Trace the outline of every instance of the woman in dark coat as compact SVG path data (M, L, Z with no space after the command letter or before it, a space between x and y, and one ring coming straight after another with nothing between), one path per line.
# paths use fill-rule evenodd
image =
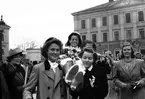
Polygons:
M80 83L76 88L75 90L74 87L71 87L72 92L75 97L75 99L77 99L79 96L79 99L103 99L107 96L108 92L108 91L107 74L110 73L110 69L109 64L104 62L105 63L99 62L101 61L96 61L97 55L92 48L85 48L81 51L80 55L81 61L80 66L83 66L79 68L83 69L83 70L79 70L77 74L74 77L72 81L78 82ZM84 75L82 83L81 83L80 80L82 76L81 75L82 73L80 72L83 72L83 74ZM69 85L72 86L70 85L75 85L74 82L73 82ZM86 71L84 72L82 71Z
M7 86L8 84L8 88L10 95L10 99L22 99L22 95L24 87L25 69L24 71L24 69L21 65L21 59L22 51L18 49L13 49L12 51L11 49L10 56L8 58L8 62L3 64L2 63L1 69L3 73L6 80Z

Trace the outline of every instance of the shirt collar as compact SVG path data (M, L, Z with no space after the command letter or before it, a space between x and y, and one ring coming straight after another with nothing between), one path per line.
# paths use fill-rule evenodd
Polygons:
M54 62L50 62L52 61L48 60L49 64L50 64L51 68L56 68L58 65L58 63Z
M91 71L93 67L92 64L88 69L88 71Z

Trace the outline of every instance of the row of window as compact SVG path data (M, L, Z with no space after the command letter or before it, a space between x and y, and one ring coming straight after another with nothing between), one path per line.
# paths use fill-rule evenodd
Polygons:
M138 14L138 21L140 22L144 21L144 12L143 11L139 11ZM125 16L125 22L127 23L131 23L131 14L130 13L126 13ZM118 15L114 15L113 18L113 23L114 25L118 25L119 23L119 16ZM107 16L103 16L105 17L102 17L102 26L107 26ZM94 19L91 19L91 26L92 28L96 27L96 18L92 18ZM87 20L81 20L81 29L85 29L86 27L86 22L85 21Z
M132 35L132 29L129 29L125 30L125 39L128 40L132 39L133 38ZM145 39L145 28L139 28L138 31L139 35L138 38L143 39ZM114 34L114 39L112 40L116 41L119 41L120 39L120 32L121 31L117 30L113 32ZM102 34L103 38L103 42L107 42L108 40L108 33L107 32L103 32L103 36ZM92 35L92 40L93 42L97 42L97 34L95 33L90 34ZM85 40L86 40L86 35L82 35L82 39Z

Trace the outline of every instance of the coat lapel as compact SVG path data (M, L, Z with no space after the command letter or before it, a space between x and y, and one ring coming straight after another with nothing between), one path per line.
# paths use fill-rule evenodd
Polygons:
M55 74L53 70L51 69L49 70L44 70L43 72L46 76L54 81L55 79Z
M54 80L55 77L55 74L53 70L49 68L51 67L48 61L46 59L44 62L44 69L43 73L48 77L52 79L54 82L55 78Z
M125 65L126 65L124 61L122 61L124 60L120 61L120 65L122 66L120 66L125 74L130 78L130 76L128 70L127 70Z
M57 66L55 75L54 88L55 88L59 82L61 78L60 71L58 67Z
M131 74L136 67L136 63L135 65L136 62L134 58L131 63L132 66L131 67L129 73L130 71L130 76Z

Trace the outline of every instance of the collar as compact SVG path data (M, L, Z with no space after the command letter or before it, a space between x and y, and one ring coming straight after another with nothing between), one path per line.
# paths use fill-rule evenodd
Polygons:
M91 71L93 67L92 64L88 69L88 71Z
M51 62L49 59L48 61L50 65L50 68L54 70L55 72L55 69L58 65L59 64L55 62Z

